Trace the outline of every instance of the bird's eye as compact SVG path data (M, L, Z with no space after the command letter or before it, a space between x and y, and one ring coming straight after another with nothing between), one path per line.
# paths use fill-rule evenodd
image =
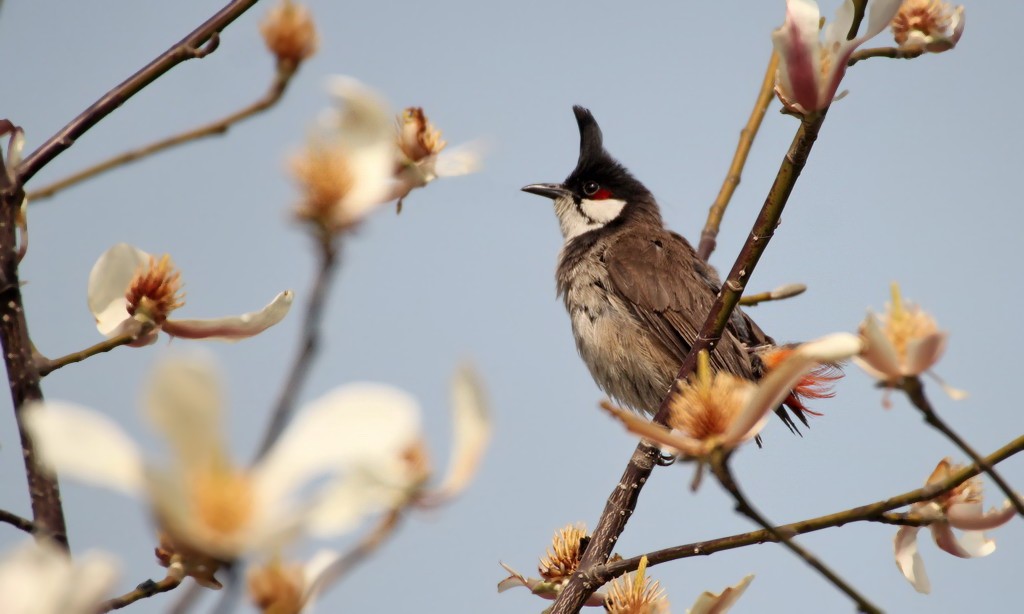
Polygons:
M583 189L584 193L588 196L592 196L599 191L600 187L598 183L593 181L589 181L584 184Z

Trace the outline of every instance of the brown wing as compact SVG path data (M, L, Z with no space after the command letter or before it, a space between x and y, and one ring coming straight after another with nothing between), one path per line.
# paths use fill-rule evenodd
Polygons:
M689 350L712 306L719 290L717 276L696 254L691 246L679 235L665 230L652 236L648 227L643 234L623 233L604 253L611 281L620 296L626 300L637 318L643 322L662 346L681 364ZM716 367L749 379L756 379L759 375L747 350L737 337L737 325L744 323L745 316L739 315L735 322L731 321L716 351L711 354L712 362Z
M660 344L681 364L690 349L720 290L720 282L715 271L699 258L688 242L677 234L665 230L653 236L645 229L644 235L625 233L604 252L611 283L629 305L635 317L645 324ZM736 308L716 350L709 356L714 367L754 381L762 376L763 366L759 358L747 349L775 343L744 313ZM797 425L781 405L775 412L792 432L799 434ZM784 402L795 416L806 426L808 422L798 403L794 407L788 400Z

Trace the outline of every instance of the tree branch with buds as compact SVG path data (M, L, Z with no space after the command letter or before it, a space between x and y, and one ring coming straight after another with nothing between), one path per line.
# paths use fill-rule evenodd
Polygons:
M267 92L254 102L222 118L137 148L132 149L116 155L64 178L27 193L30 203L48 198L65 189L119 167L145 158L168 149L194 141L214 136L223 135L234 125L270 109L280 101L293 77L296 73L297 64L278 62L273 80Z
M706 556L719 552L754 545L778 541L775 533L796 536L842 526L855 522L880 522L888 524L917 524L911 515L892 515L890 511L931 499L951 491L984 471L979 464L971 464L953 473L943 481L912 490L886 499L826 515L774 527L775 531L761 530L667 548L605 564L583 572L586 576L586 582L599 586L614 578L630 571L636 570L642 557L646 557L652 566L671 561L700 556ZM1020 436L984 458L985 465L994 466L1024 451L1024 436Z

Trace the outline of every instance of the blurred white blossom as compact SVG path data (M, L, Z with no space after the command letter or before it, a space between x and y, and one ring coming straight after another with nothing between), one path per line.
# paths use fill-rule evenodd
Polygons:
M398 117L397 140L399 157L396 174L398 184L393 195L399 199L399 204L414 189L424 187L437 178L457 176L476 172L481 168L482 156L482 146L476 142L464 144L445 151L447 143L441 136L441 132L431 123L420 107L409 107Z
M328 88L339 104L323 114L310 133L306 147L292 156L289 162L291 173L300 191L300 200L296 208L296 216L329 235L351 228L379 205L394 199L394 164L398 154L393 132L391 111L380 95L353 78L333 77Z
M48 541L29 541L6 553L0 561L0 611L4 614L93 614L101 602L112 588L117 575L117 567L112 557L104 553L91 552L76 557L74 561L64 552Z
M145 460L141 449L115 424L101 413L58 401L28 407L24 420L37 445L40 461L58 473L148 499L159 527L168 539L168 557L180 555L187 570L190 557L198 561L210 584L217 561L229 561L248 554L275 552L301 534L331 535L348 528L365 515L379 511L374 498L358 497L339 499L325 494L354 479L359 484L358 467L386 464L405 454L420 438L418 403L408 394L383 384L347 384L311 403L296 418L268 454L250 468L235 465L226 450L221 426L222 404L219 383L208 363L193 359L179 358L165 361L156 370L146 394L147 417L168 441L171 452L170 462L158 464ZM304 487L324 476L327 484L311 494Z
M323 575L340 557L339 553L331 550L321 550L305 564L285 563L277 556L262 564L250 566L247 571L247 587L250 600L257 609L266 614L296 614L311 606L313 601L322 588L321 580Z

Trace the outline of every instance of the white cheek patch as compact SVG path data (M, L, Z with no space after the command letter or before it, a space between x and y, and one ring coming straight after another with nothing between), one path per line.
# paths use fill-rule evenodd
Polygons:
M583 200L577 205L572 198L560 198L555 201L555 208L563 235L567 241L587 232L598 229L618 217L625 205L625 201L615 199L593 200Z
M607 224L619 216L626 203L624 200L614 199L593 200L585 199L581 200L580 207L585 215L587 217L601 225Z

